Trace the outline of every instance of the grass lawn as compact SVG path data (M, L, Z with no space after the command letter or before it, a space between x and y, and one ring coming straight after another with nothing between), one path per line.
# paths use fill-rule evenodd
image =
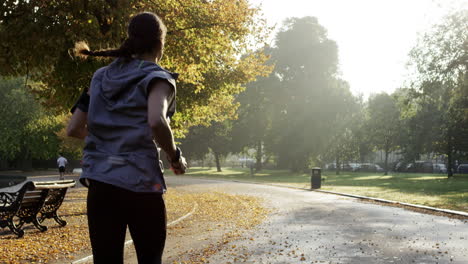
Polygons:
M438 174L402 173L395 173L385 176L381 173L366 173L342 172L339 176L332 172L324 171L322 174L322 189L326 190L367 196L423 205L468 212L468 175L456 175L449 180L446 175ZM306 173L295 173L285 170L264 170L251 177L249 169L245 168L223 168L223 172L216 172L215 168L212 169L195 167L190 169L186 175L196 177L246 181L265 183L273 183L305 188L310 188L310 174Z

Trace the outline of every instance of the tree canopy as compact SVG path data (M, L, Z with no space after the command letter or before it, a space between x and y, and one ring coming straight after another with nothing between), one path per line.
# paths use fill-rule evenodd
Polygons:
M273 86L274 90L272 101L275 107L270 142L271 150L278 154L278 160L280 167L294 168L298 170L307 168L310 158L314 158L323 151L327 140L340 109L336 108L343 102L350 99L349 87L339 80L337 75L338 62L337 47L336 43L328 38L326 29L318 23L317 19L312 17L294 18L286 20L282 29L278 34L276 40L276 46L272 54L272 58L275 64L273 78L277 78L279 85Z
M253 41L261 43L268 32L263 21L259 16L259 9L250 6L247 0L223 1L186 0L144 1L101 0L93 1L84 0L70 1L63 0L43 1L5 0L0 6L0 52L5 55L0 58L0 76L26 76L43 84L34 88L35 92L45 100L45 105L56 110L67 110L79 96L81 90L87 87L94 71L109 62L90 58L83 62L75 60L70 56L69 49L73 47L74 42L82 40L88 41L92 49L118 47L126 37L126 25L130 17L140 11L152 11L161 16L168 29L165 54L161 63L165 68L181 74L178 87L178 113L174 118L174 126L178 128L179 136L189 127L200 124L207 124L212 120L220 121L235 114L236 105L233 95L243 90L243 85L269 72L269 67L263 65L267 58L262 52L254 52L250 50Z
M388 154L396 150L398 146L400 135L400 110L395 99L391 96L385 93L381 93L375 95L369 99L368 112L369 117L367 124L367 129L368 129L372 144L379 150L383 150L385 153L385 173L386 175L389 169L388 164Z
M0 129L1 133L0 142L0 160L13 161L19 160L42 159L46 159L57 156L60 141L56 134L63 126L62 117L50 115L35 99L25 86L23 78L7 79L0 79L0 115L2 118L0 122Z
M412 81L412 92L408 94L409 102L415 110L412 115L413 121L418 121L419 125L425 128L425 136L430 145L425 147L427 151L431 151L441 154L446 154L448 158L448 173L451 177L454 158L455 154L462 155L468 153L468 141L466 136L468 132L468 82L467 78L468 62L468 10L462 10L449 15L440 23L434 26L432 30L424 34L411 52L410 56L415 73L415 77Z
M256 149L256 167L259 171L262 167L262 157L274 154L278 167L287 168L298 170L306 169L310 164L311 159L316 161L318 156L324 152L332 134L337 132L337 122L343 119L340 115L345 115L356 101L349 90L349 85L338 77L338 56L336 43L328 38L326 29L313 17L287 19L276 36L275 46L268 48L265 53L272 56L268 64L274 65L273 72L268 76L247 85L247 89L236 98L241 105L238 112L239 118L233 124L233 141L243 146L251 147Z

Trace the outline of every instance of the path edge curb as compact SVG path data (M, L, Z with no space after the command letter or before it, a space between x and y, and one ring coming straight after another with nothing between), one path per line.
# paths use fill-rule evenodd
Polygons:
M378 202L398 205L402 205L415 208L422 209L439 212L454 215L463 216L468 218L468 213L460 211L453 210L433 207L402 202L384 199L364 196L344 193L329 191L323 190L314 189L310 190L313 191L331 194L350 197L355 198L367 200L377 201Z

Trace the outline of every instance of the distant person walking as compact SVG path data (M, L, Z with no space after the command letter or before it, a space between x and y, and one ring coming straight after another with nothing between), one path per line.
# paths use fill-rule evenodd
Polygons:
M83 93L75 106L71 110L73 114L67 129L68 136L87 139L84 151L82 173L80 180L88 188L87 207L88 223L94 263L123 263L123 257L126 229L129 228L140 264L161 263L166 236L166 211L163 197L166 187L163 175L163 167L159 160L159 152L153 140L166 152L170 166L176 175L185 173L186 163L180 149L176 147L169 121L175 112L176 80L178 75L162 68L158 63L162 56L166 31L166 27L157 15L145 12L132 17L128 27L128 37L118 49L92 51L83 43L77 43L76 53L87 56L117 57L109 66L101 68L94 73L89 90Z
M66 171L66 166L68 162L66 158L61 155L63 154L59 154L59 158L57 160L57 164L60 176L59 177L60 180L62 180L64 179L65 169Z

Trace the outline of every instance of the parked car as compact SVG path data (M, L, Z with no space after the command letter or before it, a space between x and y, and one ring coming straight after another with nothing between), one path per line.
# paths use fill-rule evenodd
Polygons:
M343 163L345 164L341 164L340 167L342 171L355 171L358 166L358 164L356 163ZM330 170L336 170L336 163L328 163L330 164L326 164L325 169Z
M464 174L468 174L468 164L460 164L457 169L457 172L460 173Z
M359 169L360 165L360 163L349 163L350 167L351 167L351 171L357 171Z
M342 164L341 167L343 171L353 171L353 167L349 164Z
M433 166L432 162L428 161L417 161L413 163L409 163L406 168L406 171L409 172L429 173L431 173L433 172Z
M325 167L326 170L335 170L336 168L336 164L334 163L328 163L330 164L326 164Z
M397 172L405 172L407 168L408 164L405 162L401 161L396 163L393 170Z
M433 173L447 173L447 168L445 164L441 163L434 163L433 166Z
M384 172L384 169L377 164L375 164L376 170L378 172Z
M383 172L384 170L379 165L371 163L362 163L362 165L361 163L357 169L356 167L356 171L367 172Z

